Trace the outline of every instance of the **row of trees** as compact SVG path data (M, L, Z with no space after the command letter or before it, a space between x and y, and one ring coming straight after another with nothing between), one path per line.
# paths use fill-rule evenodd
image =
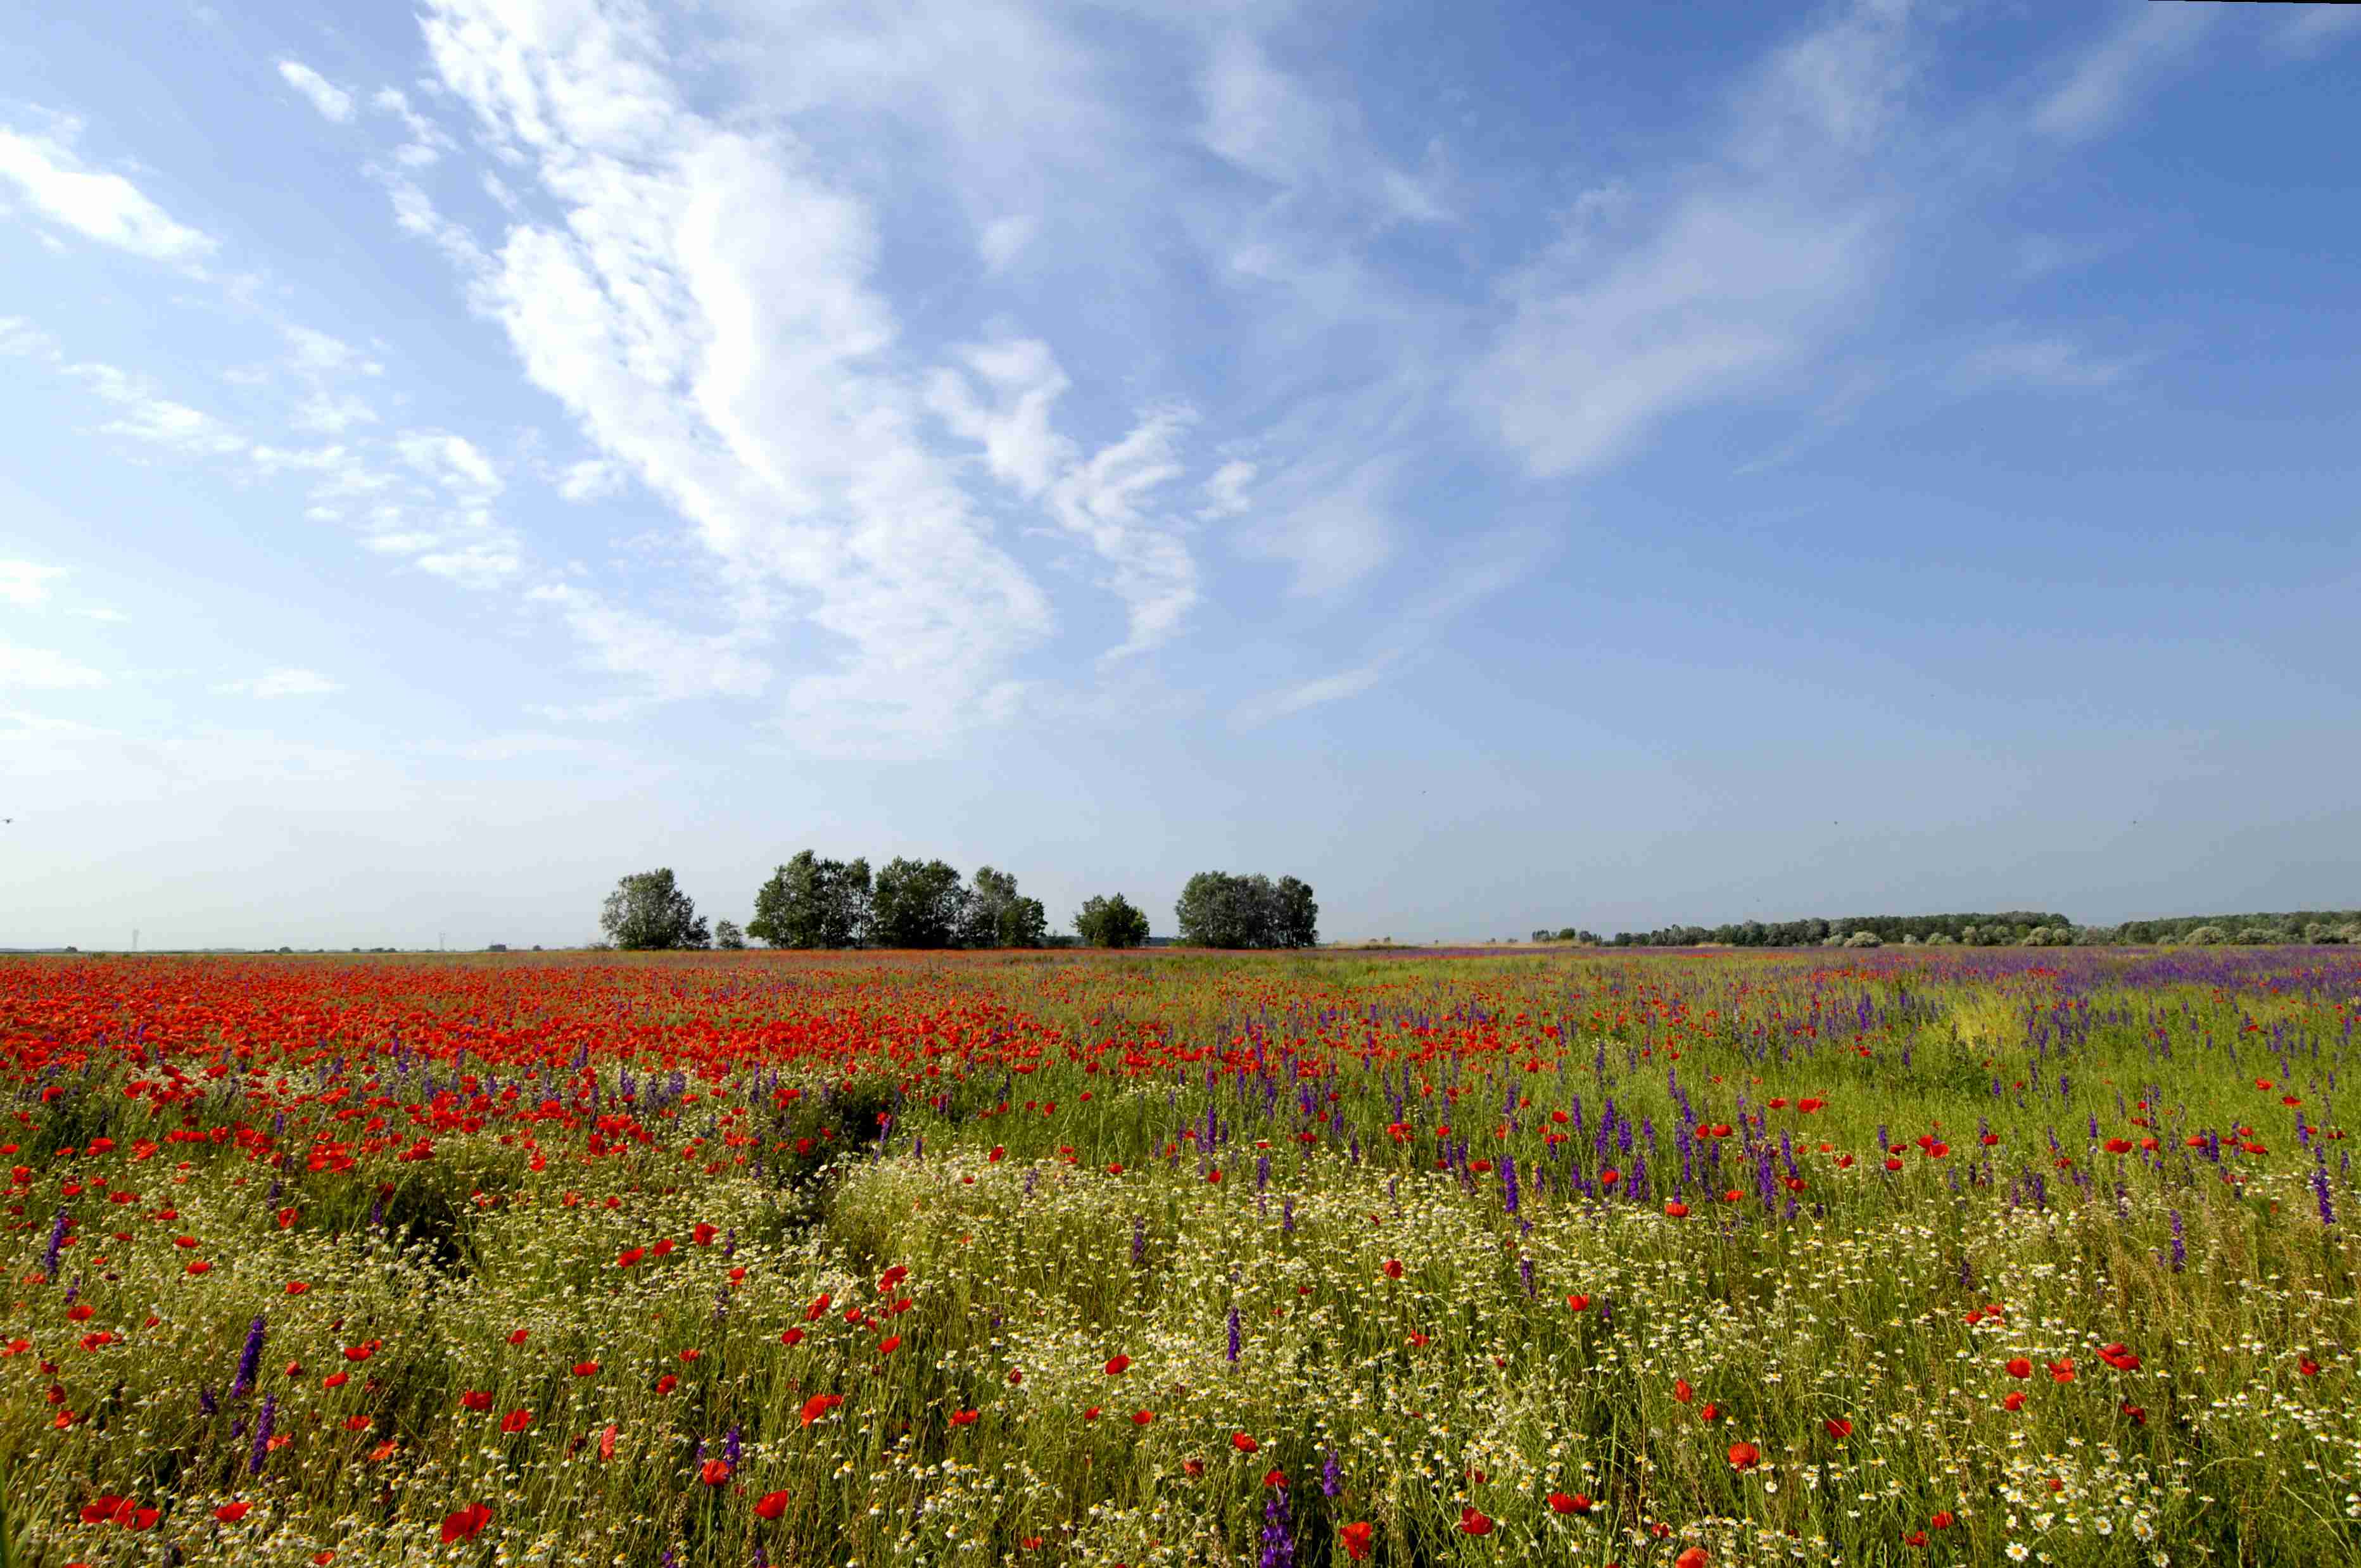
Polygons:
M624 876L605 902L599 924L613 947L639 949L744 948L748 938L782 948L1037 948L1081 943L1114 948L1137 946L1149 939L1148 917L1121 894L1092 897L1074 918L1075 938L1052 936L1041 901L1020 894L1015 876L984 865L967 882L946 861L896 858L873 872L865 858L839 862L805 849L777 869L754 894L754 915L742 930L728 919L708 927L668 867ZM1203 872L1191 879L1175 908L1183 942L1216 948L1302 948L1317 943L1317 905L1310 886L1294 878Z
M2019 911L1996 914L1961 914L1850 916L1833 920L1816 917L1768 923L1752 920L1715 927L1676 926L1642 933L1620 932L1604 945L1617 947L1669 947L1715 945L1747 948L1817 946L1848 941L1864 932L1878 941L1989 946L2021 944L2036 931L2073 930L2072 923L2061 915Z
M2361 943L2361 911L2302 911L2286 915L2203 916L2126 922L2115 927L2079 927L2062 915L2020 911L1993 914L1854 916L1832 920L1811 918L1773 923L1752 921L1714 927L1675 926L1641 933L1620 932L1605 943L1593 934L1573 928L1534 931L1532 939L1617 947L1872 947L1888 944L2044 947L2184 944Z
M1191 946L1228 948L1297 948L1316 946L1318 908L1312 887L1291 875L1274 881L1261 874L1243 875L1206 871L1191 877L1175 907L1181 941Z

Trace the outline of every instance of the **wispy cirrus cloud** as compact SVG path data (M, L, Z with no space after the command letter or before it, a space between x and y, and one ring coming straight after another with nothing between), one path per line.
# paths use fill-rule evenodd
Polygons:
M51 584L66 575L65 569L26 561L0 560L0 600L21 609L39 608L49 598Z
M217 695L233 695L265 700L332 695L345 689L342 684L323 674L304 668L289 667L271 670L256 676L218 684L210 688Z
M1464 386L1465 405L1537 477L1568 477L1594 471L1631 454L1671 414L1761 389L1768 378L1800 363L1847 322L1846 306L1877 280L1894 246L1895 207L1881 170L1915 64L1904 5L1860 4L1775 51L1736 89L1715 157L1687 170L1665 170L1657 200L1578 203L1551 249L1508 281L1509 320Z
M126 176L90 170L72 148L81 124L69 118L58 118L49 136L0 126L0 181L13 186L41 216L86 238L155 260L192 262L216 249L214 239L172 218Z
M1965 389L1980 390L2006 386L2054 391L2092 391L2118 384L2143 362L2137 357L2114 357L2094 354L2076 340L2061 334L2009 336L1973 349L1961 358L1953 379Z
M107 685L107 678L102 672L56 651L0 642L0 693L14 691L54 691L93 688Z
M2202 5L2149 5L2124 12L2123 18L2101 40L2074 61L2064 78L2035 108L2029 124L2041 135L2063 141L2081 140L2111 127L2126 114L2140 93L2189 60L2220 18L2216 8Z
M296 60L281 59L276 67L282 79L311 104L324 118L338 124L349 123L355 116L355 103L352 93L335 85L313 69Z

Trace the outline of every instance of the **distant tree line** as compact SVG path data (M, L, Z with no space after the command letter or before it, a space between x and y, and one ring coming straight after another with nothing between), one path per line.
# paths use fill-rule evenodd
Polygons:
M2253 945L2295 942L2361 945L2361 909L2185 916L2125 922L2114 929L2118 941L2141 944L2179 943L2203 945L2224 943Z
M1120 893L1092 897L1074 918L1074 936L1051 935L1041 901L1020 894L1015 875L984 865L966 881L946 861L895 858L873 872L866 858L835 861L807 849L782 864L755 892L753 916L743 927L725 919L709 929L669 867L624 876L605 902L599 921L609 946L629 949L743 948L748 938L782 948L1017 948L1082 944L1113 948L1137 946L1149 939L1148 917ZM1239 948L1302 948L1317 943L1317 906L1311 886L1295 878L1202 872L1191 879L1176 907L1181 939L1194 946Z
M1618 948L1721 946L1740 948L1871 947L1890 944L1943 946L2088 946L2189 944L2361 943L2361 911L2301 911L2292 913L2187 916L2125 922L2118 926L2080 927L2059 913L2016 912L1913 916L1872 916L1725 924L1718 927L1675 926L1641 933L1620 932L1603 943L1595 934L1572 928L1534 931L1533 941L1576 942Z

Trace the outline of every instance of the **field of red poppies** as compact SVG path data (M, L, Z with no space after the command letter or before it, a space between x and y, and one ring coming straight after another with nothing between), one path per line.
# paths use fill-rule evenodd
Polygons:
M128 1564L1480 1563L2314 1563L2361 1558L2354 1181L2341 1091L2361 1010L2361 956L2333 948L1589 956L515 955L487 959L0 959L1 1485L9 1568Z

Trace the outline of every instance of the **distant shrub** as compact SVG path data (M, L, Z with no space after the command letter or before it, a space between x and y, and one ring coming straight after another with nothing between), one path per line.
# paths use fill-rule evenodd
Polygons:
M2226 934L2218 927L2208 925L2199 927L2186 933L2182 939L2186 944L2202 946L2220 945L2228 939Z
M1883 945L1882 939L1875 933L1865 930L1857 930L1843 940L1842 946L1850 948L1878 948Z
M1927 937L1924 946L1947 946L1957 945L1956 939L1948 934L1938 932Z
M2240 929L2234 940L2240 945L2266 945L2279 942L2284 939L2283 934L2274 929L2261 927L2250 927Z

